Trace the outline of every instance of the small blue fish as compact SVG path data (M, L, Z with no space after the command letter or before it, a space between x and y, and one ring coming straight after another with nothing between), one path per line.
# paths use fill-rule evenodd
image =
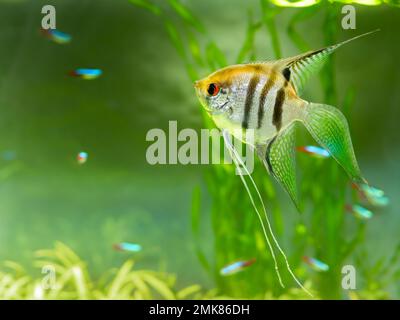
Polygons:
M389 203L389 198L385 195L384 191L371 186L367 184L362 184L358 185L354 185L354 187L358 190L362 197L366 199L371 205L379 207L383 207L388 205Z
M220 270L220 274L223 276L231 275L244 270L244 268L245 268L251 265L256 262L256 259L254 257L253 259L245 261L237 261L230 264L224 267Z
M114 243L113 248L118 251L136 252L138 252L142 250L142 249L141 245L132 243L124 242L120 242L122 243L115 244Z
M357 218L364 219L364 220L372 218L373 214L371 211L359 205L346 205L346 209L350 212L354 214Z
M326 158L330 157L330 153L325 149L317 146L308 145L310 146L303 146L297 147L297 149L298 151L310 154L312 156L319 158Z
M103 73L101 69L92 69L84 68L80 68L70 72L70 75L76 77L78 77L86 80L90 80L98 78Z
M310 267L316 271L321 272L325 272L329 270L329 266L323 262L314 258L306 256L304 256L303 259L303 261L309 265Z
M384 207L388 205L389 203L389 198L386 196L381 196L383 197L371 198L370 197L369 201L373 206L380 207Z
M53 41L59 44L65 44L70 42L72 38L69 34L59 31L55 29L42 29L42 33L48 38Z
M12 150L6 150L2 152L2 158L7 161L11 161L16 159L16 152Z
M81 151L83 152L79 152L77 158L77 160L79 164L83 164L87 161L88 157L88 153L86 152Z

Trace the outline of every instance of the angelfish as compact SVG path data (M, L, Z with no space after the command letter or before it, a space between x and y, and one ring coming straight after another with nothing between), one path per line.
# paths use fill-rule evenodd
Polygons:
M343 45L351 41L376 31L372 31L358 36L335 45L312 51L294 57L273 61L235 65L226 67L215 72L203 79L195 82L196 93L202 105L220 129L227 131L236 138L254 147L267 169L280 183L298 207L298 198L295 177L295 125L300 122L305 126L312 136L344 169L354 183L365 183L356 160L347 122L343 114L335 107L328 105L306 101L300 98L301 91L311 75L320 69L330 54ZM254 133L254 141L246 141L247 135L242 133L251 129Z
M314 138L344 169L355 184L366 183L361 174L354 152L347 122L342 113L333 106L305 101L300 96L302 90L310 76L318 71L336 49L349 42L373 32L372 31L337 44L292 57L278 60L229 66L219 70L204 78L195 82L195 90L201 104L222 132L227 147L230 151L235 165L244 167L262 205L267 225L266 227L244 177L239 175L244 185L259 219L275 265L275 269L282 288L283 285L272 244L276 246L285 261L288 270L297 284L311 295L298 280L291 269L287 257L274 236L264 203L254 181L230 141L228 133L254 148L270 174L274 176L287 192L295 204L299 209L296 183L295 164L295 128L297 123L302 123ZM268 231L272 240L267 236ZM253 134L246 134L251 130Z

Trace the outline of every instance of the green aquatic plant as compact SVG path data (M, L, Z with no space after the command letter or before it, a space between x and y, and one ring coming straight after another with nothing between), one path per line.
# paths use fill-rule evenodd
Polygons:
M158 299L171 299L184 298L197 291L197 286L188 287L180 291L174 291L173 286L175 282L175 277L159 272L148 270L134 270L134 260L127 260L120 268L107 271L97 281L93 281L86 264L65 244L57 242L54 249L39 250L35 254L34 266L45 272L40 277L34 278L27 273L23 267L14 262L6 261L5 268L9 271L0 271L0 299L7 299Z
M225 292L218 288L207 290L196 284L181 288L177 288L177 279L175 275L151 270L136 269L134 259L128 259L118 268L109 269L96 278L90 273L86 264L71 248L60 242L56 242L54 248L35 251L33 264L38 270L33 277L21 264L11 261L5 261L0 269L0 300L21 299L32 299L36 300L55 299L68 299L75 300L79 299L134 300L166 299L170 300L181 299L266 299L306 299L310 297L304 291L298 288L288 288L283 294L277 295L269 290L250 296L243 294L232 296L230 292ZM400 272L396 265L400 256L399 245L397 249L389 259L382 258L373 264L367 263L365 251L356 257L365 283L364 289L348 292L347 299L389 299L388 287L392 285L394 279L399 280ZM312 290L311 281L306 281L305 285L307 289ZM318 293L313 291L314 298L319 299Z
M273 225L279 236L285 238L284 246L296 274L304 281L311 280L313 290L322 298L340 299L346 296L341 287L341 267L365 240L366 223L345 214L345 204L355 196L351 194L348 179L334 161L299 156L299 165L302 169L300 193L302 201L301 206L303 214L299 215L294 208L283 213L273 184L260 163L256 163L253 177L256 182L272 216ZM195 242L195 249L200 262L215 280L218 290L235 297L246 296L262 296L267 287L273 296L288 294L288 290L280 287L273 268L273 262L267 250L260 226L249 199L245 194L241 181L235 174L233 166L211 166L205 178L207 186L206 192L199 187L193 191L192 214L192 230ZM266 59L266 55L257 56L255 39L257 34L264 30L271 43L275 58L281 57L282 53L276 22L283 9L272 4L283 6L284 2L260 0L260 18L249 12L247 28L242 45L238 47L238 55L236 61L228 61L213 38L202 25L189 8L175 0L158 16L165 21L166 30L172 43L182 59L189 77L191 81L198 80L200 75L204 75L229 64ZM321 26L325 46L337 43L338 26L337 21L340 3L336 2L308 1L310 6L295 11L287 27L287 34L299 51L303 52L312 48L297 29L298 25L317 14L325 17ZM347 118L351 115L351 106L355 99L355 88L349 88L343 101L338 101L335 82L334 58L331 58L320 74L320 80L325 103L339 105ZM211 215L211 223L214 239L214 257L208 256L202 247L201 235L202 204L207 195L212 198ZM257 262L250 269L234 277L220 277L219 269L233 260L257 257ZM315 273L306 268L300 259L305 255L314 256L329 264L329 272ZM207 115L199 108L207 128L214 127ZM302 132L301 141L309 143L311 137ZM283 279L285 283L291 283L290 277L286 274ZM290 7L290 1L285 1L286 5ZM287 218L292 224L284 222ZM285 262L280 260L281 268Z
M398 285L400 278L400 271L399 267L400 257L400 243L394 251L391 256L387 257L386 256L376 259L373 263L369 257L368 253L365 249L356 255L355 261L358 267L359 272L362 278L363 285L361 290L357 290L349 292L349 298L354 299L390 299L394 292L398 296L400 289Z
M134 260L129 259L119 268L108 270L94 282L85 262L71 249L63 243L57 242L53 249L40 250L35 253L34 266L46 273L35 278L28 274L22 266L14 262L8 261L4 262L4 271L0 271L0 299L186 299L199 293L201 288L197 285L190 286L180 290L174 290L176 280L174 275L148 270L135 270L134 265Z
M205 290L196 284L180 289L176 289L176 276L169 274L148 270L135 269L134 260L130 259L123 263L121 267L108 270L96 280L91 276L85 262L70 248L61 242L57 242L53 249L40 250L35 253L34 265L42 271L41 276L33 277L19 264L11 261L6 261L0 273L0 299L6 300L15 299L33 299L37 300L52 299L80 299L133 300L166 299L170 300L181 299L232 299L231 296L222 294L218 289ZM270 291L260 296L250 297L256 299L264 298L269 299L305 298L304 293L296 288L289 290L284 296L274 297Z

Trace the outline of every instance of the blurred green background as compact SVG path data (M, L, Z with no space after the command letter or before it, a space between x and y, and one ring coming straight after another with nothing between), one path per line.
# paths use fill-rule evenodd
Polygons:
M140 243L144 250L135 256L137 266L177 273L179 287L195 282L209 288L215 287L214 280L202 267L195 254L191 224L192 189L198 186L202 189L201 244L206 255L213 255L213 234L207 209L212 206L204 176L209 167L176 165L150 166L146 161L145 152L150 143L144 139L151 128L168 128L168 120L178 120L178 128L204 128L202 115L183 61L169 40L162 19L124 0L0 1L0 151L13 150L17 156L14 161L1 160L0 177L0 260L15 260L29 267L34 249L51 247L56 239L73 248L86 262L94 275L99 275L110 267L118 266L131 254L112 251L112 244L121 241ZM399 33L400 9L389 5L373 6L355 5L357 10L357 30L339 30L337 41L378 28L380 32L352 43L336 52L334 67L339 102L344 100L347 87L355 88L356 97L348 118L359 163L368 180L386 192L391 201L389 206L379 212L369 221L364 242L372 260L391 255L398 242L400 200L398 190L400 178L398 165L400 161L398 124L400 117L400 78L398 60L400 53ZM248 10L256 17L259 13L259 1L182 1L200 20L229 63L233 63L246 36ZM72 43L65 45L57 45L40 35L41 9L44 4L53 4L57 11L57 28L72 35ZM317 14L299 24L298 29L313 49L324 45L322 15ZM288 21L300 8L282 8L276 23L283 57L300 53L285 32ZM266 60L275 58L268 31L259 31L255 39L256 55ZM67 76L70 70L89 67L100 68L105 72L99 79L87 81ZM324 103L320 82L316 76L307 87L304 99ZM282 191L278 190L284 224L299 216ZM89 153L88 162L80 167L76 162L76 154L83 150ZM286 228L284 237L291 237L292 228ZM329 10L341 10L339 5Z

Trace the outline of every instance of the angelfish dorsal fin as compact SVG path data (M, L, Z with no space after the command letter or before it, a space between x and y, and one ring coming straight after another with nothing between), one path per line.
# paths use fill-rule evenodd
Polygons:
M286 80L290 81L294 87L298 95L301 93L304 87L311 76L319 71L327 60L328 56L337 48L335 47L329 47L327 48L321 49L309 52L292 58L284 59L287 61L282 61L282 74L285 76Z
M268 170L283 187L289 195L298 209L299 209L297 190L295 164L295 130L296 122L292 122L289 126L280 132L276 137L272 139L266 147L258 147L259 151L259 155L264 154L263 161Z
M276 61L275 64L285 77L287 81L290 81L294 87L298 95L301 93L304 87L311 76L319 71L327 60L331 53L343 45L356 39L378 31L378 29L352 38L337 44L320 49L308 52L297 56Z

